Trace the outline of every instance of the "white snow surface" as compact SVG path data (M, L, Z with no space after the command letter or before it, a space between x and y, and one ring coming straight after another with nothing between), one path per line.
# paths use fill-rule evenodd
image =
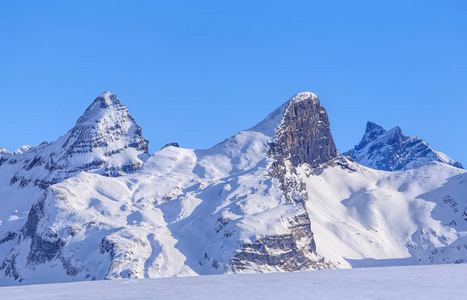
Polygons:
M310 272L259 274L215 275L209 276L176 278L119 280L35 285L0 288L1 299L27 300L38 299L58 300L65 299L125 299L179 299L190 300L221 299L225 300L236 299L349 299L411 299L465 299L467 295L467 289L465 285L465 275L467 271L467 264L456 264L454 265L442 265L374 268L366 268L347 270L329 270Z
M343 268L355 267L462 262L467 260L467 220L465 212L467 208L467 174L464 170L441 163L435 162L413 170L394 172L381 171L368 168L355 163L349 164L355 172L337 167L327 168L319 175L306 175L307 167L303 166L300 171L306 182L309 198L306 204L312 223L318 253L333 261Z
M15 154L22 154L28 151L35 146L28 145L24 145L22 146L14 152L12 153Z

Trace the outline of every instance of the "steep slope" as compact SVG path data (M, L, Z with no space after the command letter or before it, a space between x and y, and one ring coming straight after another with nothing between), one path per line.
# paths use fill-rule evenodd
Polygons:
M117 178L108 178L95 174L83 173L52 186L32 208L19 240L3 263L6 280L17 280L25 283L129 277L134 278L233 272L310 270L335 267L332 263L317 255L309 218L302 199L306 199L306 190L297 191L289 187L302 185L294 168L304 162L317 166L337 157L325 111L314 93L300 93L287 102L252 129L243 131L208 150L192 150L169 146L157 152L147 160L142 169L134 174ZM301 149L304 143L312 149L315 142L325 149L317 155L307 148ZM277 168L286 168L285 172L278 172Z
M62 181L83 171L96 173L106 176L118 176L137 171L147 157L147 142L141 137L141 129L132 118L126 107L119 102L115 95L105 92L98 96L76 123L73 129L56 141L49 144L43 143L36 147L24 146L13 153L5 151L0 151L0 204L2 208L0 212L0 257L2 261L17 239L25 223L32 204L37 201L50 185Z
M444 154L433 150L428 144L418 137L410 137L403 135L401 129L397 127L387 131L380 126L368 121L365 133L360 143L353 149L348 152L356 162L371 168L388 171L392 171L414 169L427 163L435 161L442 162L455 167L462 168L461 164L451 159Z
M415 169L404 171L388 172L371 169L348 161L350 169L333 166L327 168L319 175L313 174L304 166L298 170L303 178L310 196L306 204L311 220L318 253L335 262L340 267L361 267L395 265L442 263L456 263L466 261L467 255L467 171L438 162L434 162Z

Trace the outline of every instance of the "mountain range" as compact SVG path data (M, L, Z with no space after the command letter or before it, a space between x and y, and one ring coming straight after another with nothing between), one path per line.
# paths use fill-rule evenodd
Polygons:
M365 133L360 143L347 152L358 163L374 169L390 171L395 171L413 169L434 161L445 163L460 168L464 168L461 164L453 160L444 154L434 150L424 141L418 137L410 137L403 135L400 127L395 127L388 131L373 122L368 122Z
M0 285L9 285L105 279L163 277L232 273L293 271L412 264L459 263L467 259L467 173L459 163L434 150L421 139L404 136L398 127L387 131L370 121L360 144L345 154L338 153L331 132L327 112L315 94L307 92L297 94L252 128L240 132L209 149L199 150L181 148L172 142L150 156L141 128L114 94L105 91L93 102L68 133L51 143L43 143L37 147L25 146L13 153L0 148Z

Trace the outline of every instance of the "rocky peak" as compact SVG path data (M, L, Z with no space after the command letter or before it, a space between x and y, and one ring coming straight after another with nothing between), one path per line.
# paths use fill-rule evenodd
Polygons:
M142 132L141 128L135 121L130 114L126 106L120 103L116 95L109 92L104 92L98 96L76 123L75 127L71 130L63 137L58 140L57 143L64 142L61 146L63 150L55 154L56 164L62 167L73 166L76 168L99 173L106 176L118 176L123 174L132 173L138 169L142 163L141 158L148 154L148 142L142 136Z
M32 182L41 188L45 188L54 183L58 182L75 175L81 171L91 172L113 177L133 173L141 167L148 154L148 142L142 136L142 129L131 116L126 106L121 103L115 95L109 92L104 92L97 97L78 120L73 128L57 140L49 144L45 143L33 148L27 147L8 161L10 165L18 165L18 169L12 179L11 184L18 182L23 187Z
M297 202L302 202L308 198L303 184L298 179L294 179L295 168L303 164L308 164L310 167L315 168L335 158L338 154L330 130L329 120L325 108L321 105L317 96L312 93L307 92L297 94L288 101L282 120L276 132L275 140L270 146L270 151L274 158L274 162L272 168L271 176L279 179L282 189L287 200ZM287 165L286 161L290 162L290 167Z
M361 149L365 147L366 145L377 137L382 135L387 132L384 128L379 125L372 122L368 121L366 127L365 133L359 145L356 146L356 149Z
M337 151L330 130L329 120L326 111L315 94L308 92L298 94L292 98L276 134L275 151L285 158L288 158L294 167L307 163L313 168L332 159L337 156Z
M79 118L76 124L84 124L88 122L91 123L97 122L101 118L103 118L107 113L107 115L113 112L121 110L125 110L127 108L122 104L121 104L116 95L107 91L100 94L86 110L84 114ZM128 113L127 109L125 113Z
M104 92L98 96L85 112L78 120L74 128L69 132L69 136L63 146L64 148L68 148L67 153L72 155L79 153L92 152L92 150L101 147L108 148L114 151L123 148L133 148L144 153L148 153L148 142L143 139L141 127L137 124L130 114L126 106L120 103L117 97L109 92Z
M403 134L401 128L397 126L387 131L383 127L368 121L365 133L360 143L347 153L357 162L371 168L388 171L392 171L412 169L431 162L436 161L448 164L462 169L462 165L443 154L434 150L424 141L417 137L410 137Z

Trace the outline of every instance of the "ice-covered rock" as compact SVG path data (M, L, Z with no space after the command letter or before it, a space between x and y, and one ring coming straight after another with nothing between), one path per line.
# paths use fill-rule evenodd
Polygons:
M18 240L21 230L29 216L29 224L31 224L32 212L38 211L31 208L38 207L33 205L50 186L83 172L97 173L104 176L119 176L133 173L139 169L148 156L147 142L141 135L141 130L129 113L127 108L111 93L105 92L100 95L89 107L73 128L68 133L51 143L42 143L36 147L24 146L14 153L3 151L0 155L0 204L3 208L0 212L0 259L4 260L11 248ZM47 244L42 242L33 244L37 248L44 248ZM23 238L30 235L22 234Z
M380 170L391 171L405 170L416 168L428 163L436 161L457 167L462 168L460 163L453 160L443 153L434 150L424 141L418 137L410 137L403 135L400 127L395 127L387 131L380 126L368 121L365 133L360 143L348 152L355 161L368 167Z

